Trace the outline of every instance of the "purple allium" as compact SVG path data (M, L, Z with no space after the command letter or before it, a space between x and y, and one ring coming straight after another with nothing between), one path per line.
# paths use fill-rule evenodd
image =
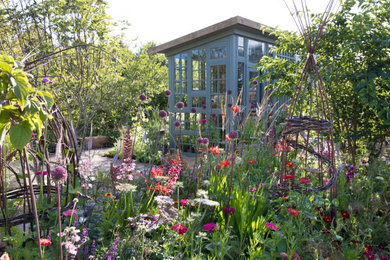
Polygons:
M233 107L232 106L232 103L228 103L227 106L229 108Z
M181 122L179 121L175 121L174 124L175 127L178 128L181 126Z
M166 97L170 97L172 93L170 90L166 90L164 93L164 94Z
M238 138L238 133L237 132L233 130L233 131L230 132L228 136L229 136L229 138L234 140Z
M256 81L255 79L252 83L253 85L257 85L258 83L257 79Z
M206 105L203 105L202 108L203 109L205 110L207 107Z
M206 104L206 100L204 99L202 99L201 102L202 105Z
M208 121L205 119L203 119L200 121L202 125L203 124L204 124Z
M180 101L180 103L179 101L176 105L177 109L181 110L182 109L184 108L184 103Z
M212 99L210 100L212 104L213 103L215 102L215 99Z
M167 112L164 110L160 110L159 113L159 117L163 119L167 117Z
M202 143L206 145L210 144L209 143L209 139L207 138L203 138Z
M139 98L142 102L146 100L147 96L146 98L146 95L142 94L139 96Z
M199 137L195 140L199 143L197 144L202 144L203 142L203 138L201 137Z
M194 107L191 108L191 113L196 113L196 108Z
M50 80L46 77L45 76L42 80L42 83L48 83Z
M228 89L227 92L228 95L231 95L232 94L232 90Z
M67 178L67 171L61 166L57 166L51 173L52 179L56 182L60 183L64 182Z
M217 114L213 113L212 112L211 117L216 117L216 115Z

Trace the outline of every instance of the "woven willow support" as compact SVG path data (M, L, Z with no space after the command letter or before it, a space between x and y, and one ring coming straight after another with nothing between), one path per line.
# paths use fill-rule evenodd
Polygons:
M333 127L330 109L324 85L317 66L314 53L318 46L320 37L333 10L334 6L334 0L330 0L323 15L320 23L315 30L306 6L306 1L301 1L303 11L299 12L297 6L293 0L294 13L289 9L298 27L299 31L303 38L308 52L306 60L298 85L297 85L289 108L288 115L284 123L284 128L282 132L281 150L281 163L280 180L277 188L285 191L292 190L296 190L304 192L315 192L327 190L332 188L331 195L336 196L336 190L334 184L336 183L338 172L335 166L335 154L333 136ZM298 181L297 178L305 178L305 180ZM304 183L307 179L310 183Z

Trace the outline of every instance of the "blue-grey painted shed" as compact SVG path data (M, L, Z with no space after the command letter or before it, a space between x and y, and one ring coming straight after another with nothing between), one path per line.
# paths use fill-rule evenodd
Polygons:
M269 28L269 27L242 17L237 16L150 49L149 54L164 53L168 59L169 69L169 85L172 95L169 99L171 145L175 142L179 130L175 128L173 124L176 120L181 121L180 131L182 151L187 152L193 152L195 140L201 133L203 137L208 137L212 128L213 134L219 136L221 141L225 140L225 134L230 130L226 124L231 116L230 105L235 103L242 90L242 94L240 106L242 110L246 110L261 100L264 90L264 84L251 81L260 73L255 67L261 57L269 54L269 49L275 44L275 36L262 32L261 27ZM178 110L175 105L180 101L184 102L185 106L182 110ZM208 124L213 127L206 127L202 125L202 120ZM191 112L195 107L196 113ZM224 146L222 141L219 146ZM199 133L200 128L204 131Z

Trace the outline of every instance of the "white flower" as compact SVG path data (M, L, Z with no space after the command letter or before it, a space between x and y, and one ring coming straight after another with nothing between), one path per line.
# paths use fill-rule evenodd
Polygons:
M207 199L197 198L198 199L194 199L194 201L199 203L202 204L209 206L219 206L220 204L219 202Z
M122 183L124 184L120 184L116 186L116 189L119 191L126 191L124 192L128 191L132 192L136 190L137 188L137 186L127 183Z

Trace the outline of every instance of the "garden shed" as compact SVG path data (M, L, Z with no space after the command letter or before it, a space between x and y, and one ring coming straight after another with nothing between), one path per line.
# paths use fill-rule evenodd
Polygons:
M264 93L265 84L252 80L261 73L256 69L256 65L262 56L267 55L275 42L275 36L263 32L260 28L266 26L242 17L234 17L150 49L149 54L162 53L168 58L169 70L169 85L172 95L169 99L171 146L173 145L179 131L181 138L182 152L193 152L196 137L200 135L198 124L202 122L213 122L213 132L217 140L224 140L226 134L230 129L225 125L232 113L230 106L237 103L238 98L240 110L245 113L250 109L254 110L256 103L260 101ZM174 105L181 101L185 104L184 108L180 110ZM180 130L175 129L173 124L177 120L181 122ZM204 138L205 133L201 130ZM220 147L225 144L219 143ZM287 54L285 58L290 58Z

